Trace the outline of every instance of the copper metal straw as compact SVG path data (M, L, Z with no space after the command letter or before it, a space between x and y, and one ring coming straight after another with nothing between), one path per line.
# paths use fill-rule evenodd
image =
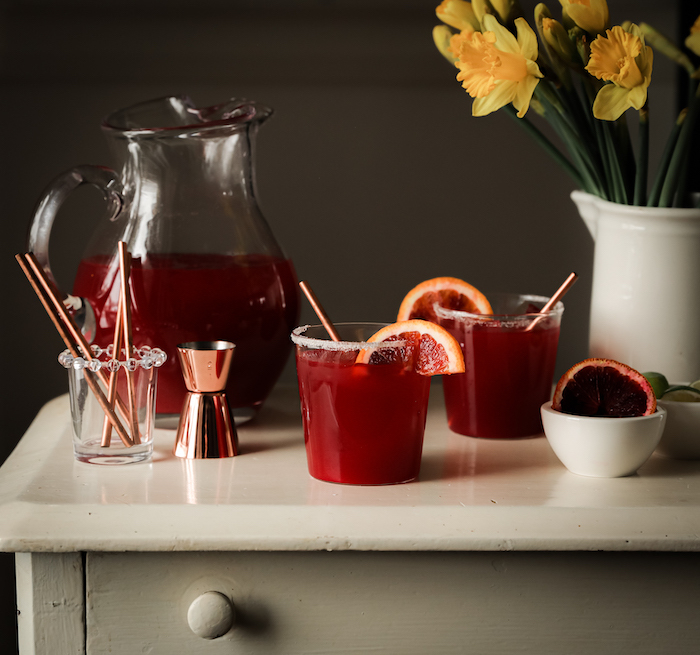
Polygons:
M131 301L129 285L131 262L131 256L127 249L125 241L119 241L118 245L121 286L120 301L120 309L122 316L123 338L123 345L127 361L133 357L132 328L131 321ZM127 390L132 437L135 444L141 443L139 431L134 382L134 372L126 368Z
M123 317L121 307L121 298L117 310L113 342L113 356L117 359L122 347L122 328ZM114 407L116 395L118 376L118 370L116 371L111 371L109 376L108 395L110 406ZM111 424L105 416L101 444L102 447L109 447L111 440Z
M568 291L578 278L577 273L572 272L554 294L550 298L544 306L538 312L539 315L532 321L525 331L529 331L533 329L536 324L544 318L544 317Z
M47 282L43 269L39 266L40 273L36 272L35 267L37 263L31 254L19 254L15 257L31 285L55 326L66 346L74 357L82 357L89 352L89 347L82 353L71 332L77 328L68 315L69 322L65 320L62 314L55 310L54 302L57 298ZM128 447L134 445L129 436L101 389L98 383L93 377L92 371L84 370L86 382L123 442Z
M95 359L88 343L84 336L66 309L54 284L49 278L33 253L27 253L23 256L19 255L16 257L22 257L30 267L44 292L50 304L46 309L52 317L54 314L67 330L74 343L82 350L82 356L89 361ZM116 402L116 407L123 419L128 420L128 411L122 399L117 393ZM104 370L100 368L96 374L101 383L107 388L108 380Z
M323 309L320 303L312 290L306 282L302 280L298 283L300 287L309 301L316 314L327 331L333 341L340 341L340 338L333 324Z

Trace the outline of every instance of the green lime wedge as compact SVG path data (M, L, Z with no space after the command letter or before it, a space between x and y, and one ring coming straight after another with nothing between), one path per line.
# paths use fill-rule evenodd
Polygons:
M667 378L663 374L656 372L647 372L642 374L647 380L651 386L656 398L661 398L668 389L669 385Z
M700 380L696 380L689 385L690 386L693 388L700 390Z
M683 402L700 402L700 390L691 386L679 385L670 386L662 398L664 401Z

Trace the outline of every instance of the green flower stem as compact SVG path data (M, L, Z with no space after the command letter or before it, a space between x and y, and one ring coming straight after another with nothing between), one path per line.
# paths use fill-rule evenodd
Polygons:
M679 186L680 176L684 174L684 165L690 148L692 137L700 112L700 87L696 93L689 108L686 118L683 122L679 136L671 158L659 200L659 207L666 207L672 206L674 197Z
M700 80L691 77L689 78L688 93L688 105L690 106L698 90L698 87L700 83Z
M593 128L593 137L591 140L591 147L597 147L598 156L595 160L598 162L600 174L602 175L602 188L605 190L601 197L613 201L617 201L617 194L615 188L609 160L602 122L594 117L592 109L595 99L601 85L591 77L589 76L582 79L582 84L588 103L588 114L590 115Z
M693 141L698 142L694 135L692 131L688 137L691 144L687 151L680 176L678 189L676 194L675 205L680 207L693 205L692 199L688 194L692 192L690 177L693 171L690 164L691 160L690 148ZM698 80L690 78L689 83L689 103L692 103L696 93L698 93ZM697 123L695 127L695 132L697 132Z
M594 166L586 156L586 148L576 132L571 129L567 122L560 120L559 114L550 107L547 113L547 119L565 145L582 179L585 183L585 188L588 192L605 197L605 188Z
M570 108L576 119L578 125L585 128L588 135L592 138L593 134L592 114L589 107L585 105L578 91L573 86L565 90L565 101Z
M664 181L681 131L682 126L685 121L687 110L684 109L679 115L669 136L660 161L654 183L650 192L647 205L653 207L658 206Z
M619 120L615 122L614 136L619 146L621 172L624 182L628 202L633 203L635 187L637 162L634 155L627 118L627 114L623 113Z
M526 117L520 118L517 117L517 111L510 104L504 107L508 115L514 118L539 144L548 154L552 156L555 160L574 181L579 187L584 188L585 186L578 171L535 125L532 124Z
M639 206L646 206L647 183L649 144L649 113L646 106L639 111L639 130L638 135L639 139L639 143L634 191L634 205Z
M586 188L589 192L602 197L606 197L604 180L600 176L597 156L590 146L590 141L584 134L582 139L579 127L569 121L556 94L547 85L540 85L536 91L536 97L539 97L548 121L565 145L577 168L582 178L586 183Z
M545 82L541 82L534 93L542 102L547 103L555 114L558 120L566 125L568 130L580 136L580 126L576 120L564 94L552 84Z
M566 106L570 115L575 119L572 128L581 138L581 142L585 146L587 159L591 162L591 168L596 171L600 168L599 152L591 146L595 141L594 127L590 119L592 115L584 109L580 96L573 87L571 90L560 89L558 94L563 102Z
M689 58L672 42L666 37L651 26L643 22L639 26L645 37L646 43L686 70L689 75L693 75L695 69Z
M675 195L675 199L673 205L676 207L684 207L685 205L686 196L688 189L688 165L690 158L690 150L688 149L685 154L685 158L682 165L682 171L678 183L677 191Z
M595 120L595 129L597 145L601 155L601 159L604 175L604 179L606 182L606 199L619 203L618 195L610 164L610 158L608 157L606 139L605 141L604 127L601 121Z
M608 165L612 178L612 184L614 191L615 201L622 204L628 204L628 198L623 176L621 170L619 153L611 133L614 126L606 122L602 127L603 136L605 143L605 150L608 161Z

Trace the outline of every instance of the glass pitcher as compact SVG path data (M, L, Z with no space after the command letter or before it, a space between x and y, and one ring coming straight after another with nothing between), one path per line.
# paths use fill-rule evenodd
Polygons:
M109 205L109 219L102 221L82 257L72 292L66 300L73 308L88 339L104 347L112 342L119 293L117 243L125 240L132 257L130 285L134 344L162 347L169 358L158 374L157 413L179 415L187 392L178 365L176 345L181 342L227 340L237 345L226 392L236 417L252 417L276 382L291 350L289 335L298 322L299 291L294 267L278 245L257 204L254 175L254 140L259 125L272 114L270 109L257 103L235 98L213 107L197 108L188 97L180 96L153 100L114 112L105 119L101 127L121 161L120 173L99 166L79 166L57 177L41 197L30 227L28 246L51 276L48 250L50 231L58 209L69 193L85 183L101 188Z

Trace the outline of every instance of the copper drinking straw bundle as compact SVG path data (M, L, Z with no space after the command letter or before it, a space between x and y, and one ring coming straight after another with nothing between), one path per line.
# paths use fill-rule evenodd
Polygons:
M87 366L83 371L87 384L105 413L105 418L101 446L106 447L110 445L112 428L116 431L125 446L129 447L140 443L133 372L126 368L127 386L127 405L117 392L117 371L110 372L109 379L102 368L93 371ZM89 362L96 359L82 332L68 312L54 283L48 276L33 253L17 254L16 259L72 356L81 357ZM119 259L121 288L114 336L113 355L116 359L123 348L127 360L133 356L133 345L131 333L131 303L128 284L130 273L131 257L124 242L119 241ZM100 384L108 391L106 396Z

